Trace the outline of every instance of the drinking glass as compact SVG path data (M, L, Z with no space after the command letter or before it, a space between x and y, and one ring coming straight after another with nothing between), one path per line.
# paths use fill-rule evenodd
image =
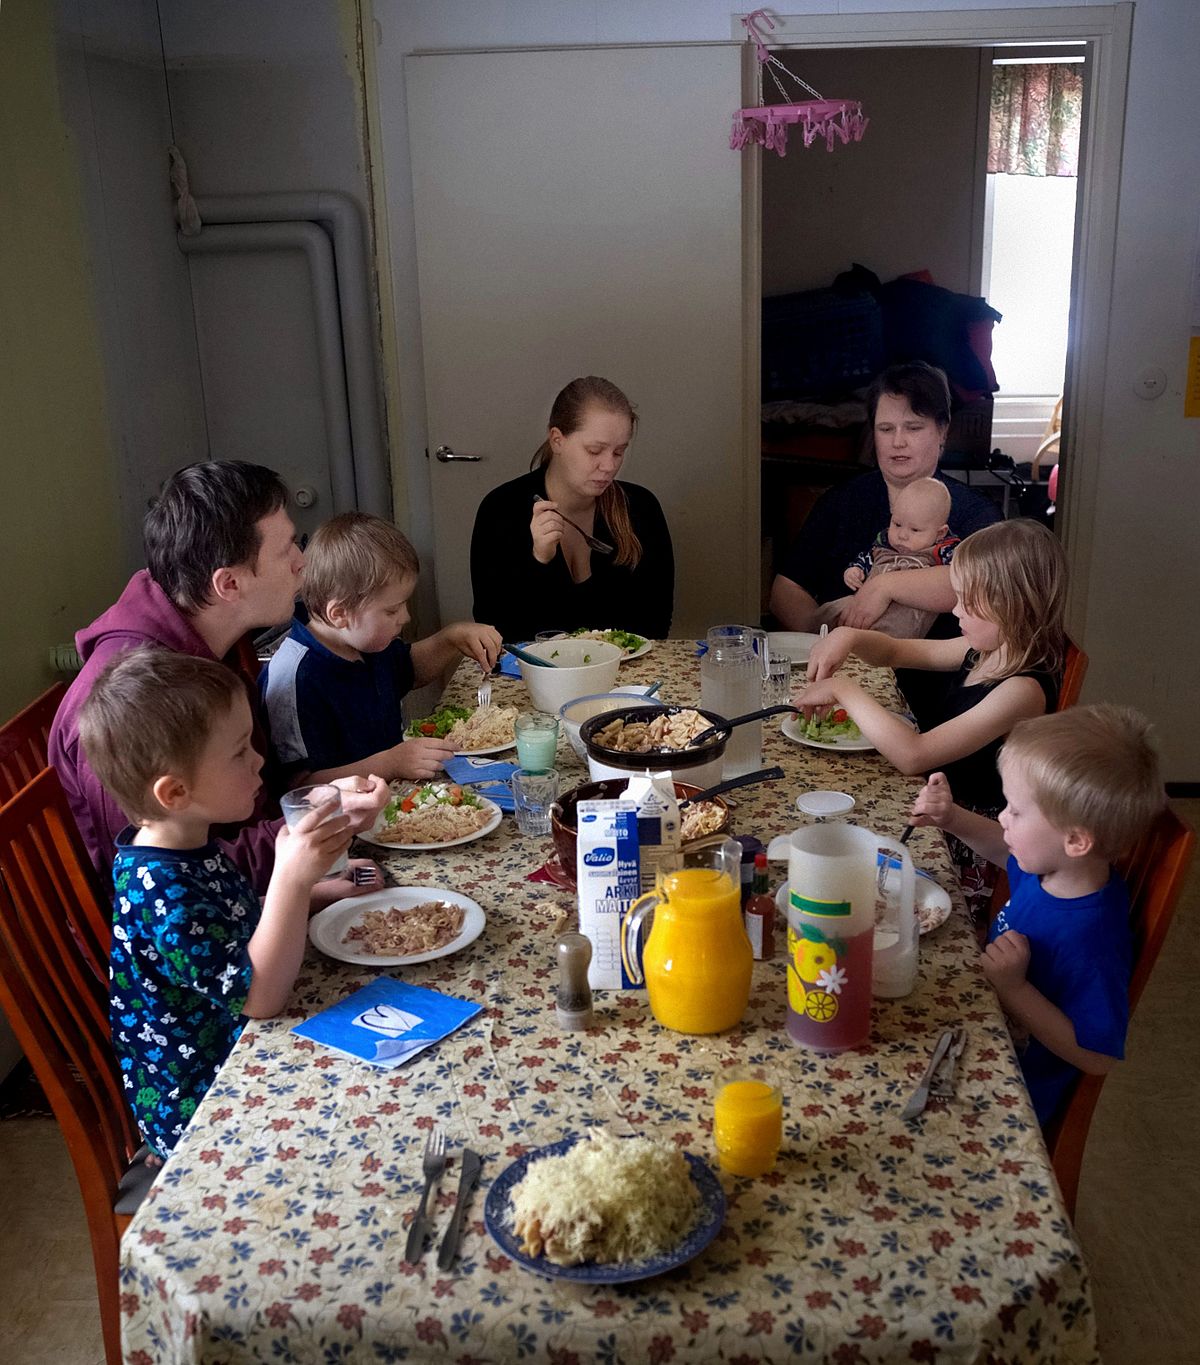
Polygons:
M547 713L532 712L519 714L515 722L515 732L518 762L521 768L533 772L545 772L554 768L559 730L559 718Z
M763 706L786 705L791 701L791 677L792 669L790 657L784 655L769 658L766 677L763 684Z
M782 1139L782 1094L771 1073L765 1068L757 1066L741 1066L722 1069L714 1077L714 1141L721 1168L731 1174L752 1177L764 1174L774 1167Z
M550 810L558 795L559 779L557 771L531 771L519 769L512 774L511 787L514 803L514 813L519 830L524 835L544 835L550 832L551 823Z
M320 784L298 788L284 794L280 800L281 811L289 829L293 828L313 810L334 804L326 818L331 819L342 813L342 802L340 789L330 784ZM346 872L348 865L347 853L342 852L323 876L330 877Z

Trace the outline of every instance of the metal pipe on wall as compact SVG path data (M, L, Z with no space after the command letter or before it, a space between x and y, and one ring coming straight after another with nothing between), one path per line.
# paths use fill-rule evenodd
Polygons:
M389 471L380 418L380 395L373 309L367 284L370 278L362 214L353 197L330 190L197 197L195 201L204 224L298 223L306 221L320 224L332 239L345 368L345 385L349 407L355 477L360 509L391 520L392 508Z
M348 409L342 347L343 329L340 321L333 253L329 237L311 221L274 221L229 225L205 225L197 235L178 234L178 245L185 254L221 254L302 250L307 257L313 294L319 369L332 494L336 511L351 510L364 504L358 485Z

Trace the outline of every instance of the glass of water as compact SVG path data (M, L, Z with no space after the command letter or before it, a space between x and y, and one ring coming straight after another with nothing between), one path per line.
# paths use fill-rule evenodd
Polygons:
M514 813L519 830L524 835L547 835L550 831L550 812L559 792L559 779L557 771L531 771L519 769L512 774L511 785L514 803Z
M281 810L289 830L293 828L313 810L332 806L326 819L330 819L342 813L341 791L330 783L296 788L284 794L280 799ZM342 853L325 873L325 877L331 877L346 872L348 865L347 853Z
M786 705L791 701L791 679L792 667L790 658L786 656L769 658L766 676L763 683L763 706Z

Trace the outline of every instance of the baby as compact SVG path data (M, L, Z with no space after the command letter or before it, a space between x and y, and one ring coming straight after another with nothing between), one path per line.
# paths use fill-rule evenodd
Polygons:
M934 477L916 479L895 494L889 526L880 532L872 546L855 558L843 575L846 585L855 593L870 576L899 570L949 565L958 539L951 534L947 523L951 507L951 494L945 484ZM922 638L927 634L936 616L935 612L893 602L871 628L898 638ZM848 599L842 598L822 605L819 618L822 623L836 624Z

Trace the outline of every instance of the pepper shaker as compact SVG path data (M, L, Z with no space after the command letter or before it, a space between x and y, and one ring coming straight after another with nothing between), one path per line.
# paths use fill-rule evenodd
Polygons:
M593 1005L591 988L588 981L588 970L592 955L592 943L586 936L577 932L567 932L556 941L556 953L559 969L559 981L556 994L556 1016L559 1026L566 1031L582 1031L593 1024Z

